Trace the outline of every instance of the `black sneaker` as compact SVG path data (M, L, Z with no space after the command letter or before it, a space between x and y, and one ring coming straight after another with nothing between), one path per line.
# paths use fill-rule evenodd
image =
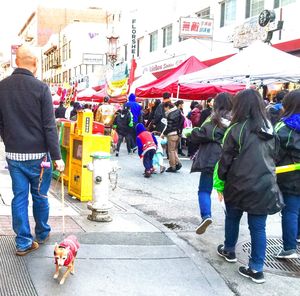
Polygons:
M204 233L209 225L212 223L212 219L209 217L207 218L202 220L202 221L199 226L198 226L196 230L196 234L199 234L200 235Z
M182 166L181 162L180 164L179 162L176 166L176 170L180 170Z
M240 266L238 272L243 276L249 278L254 282L258 284L264 283L265 281L264 275L263 272L255 272L248 267Z
M119 155L119 153L117 151L115 155L117 158Z
M138 147L136 145L132 150L133 154L134 153L137 151Z
M218 255L224 258L225 258L225 260L231 263L233 263L237 262L237 258L236 257L235 252L228 252L224 251L224 245L222 244L217 247L217 251Z
M151 172L149 171L145 171L144 176L146 178L150 178L151 176Z
M176 173L177 170L174 168L170 167L164 172L169 172Z

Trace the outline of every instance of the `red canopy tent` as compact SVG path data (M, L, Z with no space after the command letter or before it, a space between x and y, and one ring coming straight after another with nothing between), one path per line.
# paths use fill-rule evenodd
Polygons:
M192 56L178 66L156 80L154 81L139 87L135 89L135 94L137 97L150 98L161 98L163 93L166 92L172 93L173 97L176 97L177 93L178 80L179 76L198 71L208 67L195 57Z
M209 97L213 97L219 93L223 92L227 92L233 95L239 91L245 89L247 85L241 84L222 85L204 84L195 83L193 84L180 84L180 86L178 92L178 98L184 99L195 100L205 100L209 98Z

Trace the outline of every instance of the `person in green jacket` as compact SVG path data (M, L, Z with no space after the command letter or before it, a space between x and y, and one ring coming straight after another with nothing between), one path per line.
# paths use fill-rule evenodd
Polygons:
M300 229L299 230L300 207L300 171L298 170L286 173L278 174L277 181L280 189L283 195L284 201L286 205L282 211L282 231L283 249L278 252L275 256L282 259L296 259L298 256L296 251L297 247L297 241ZM300 163L300 90L294 90L287 94L286 95L283 100L283 115L279 123L275 126L275 130L280 142L277 166L283 166L296 163Z
M198 145L198 150L194 157L191 172L201 172L198 189L198 198L200 213L202 220L196 231L197 234L203 234L208 226L212 223L211 202L211 195L213 184L213 172L216 164L220 158L222 150L221 144L226 130L230 123L232 103L232 96L225 92L224 92L217 95L214 101L212 115L208 117L204 123L199 127L194 128L191 134L191 139L192 143Z
M243 276L249 278L256 283L261 283L265 282L263 268L266 251L266 222L268 214L273 214L279 212L283 205L282 197L276 181L275 166L275 142L274 131L271 123L267 118L262 97L256 90L248 89L240 92L234 97L233 104L231 126L227 129L224 139L222 154L220 160L216 166L214 173L214 188L217 190L220 200L224 199L226 208L225 223L225 239L224 243L219 245L216 252L228 262L237 262L235 249L239 234L239 229L240 219L245 211L248 216L248 226L250 231L251 241L251 252L248 267L240 266L239 273Z

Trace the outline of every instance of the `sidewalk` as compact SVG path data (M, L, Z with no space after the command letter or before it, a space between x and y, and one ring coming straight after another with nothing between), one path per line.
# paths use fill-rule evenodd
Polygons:
M50 240L36 251L24 257L15 257L14 235L11 229L10 204L12 196L10 178L5 166L3 143L0 143L0 174L1 178L0 189L1 196L0 201L0 295L6 296L41 295L75 295L134 295L138 296L175 295L193 296L206 295L234 295L219 275L203 257L172 231L133 208L121 202L118 198L118 192L113 192L111 198L113 205L112 213L113 221L106 223L98 223L87 220L87 216L90 212L85 204L66 196L65 212L66 216L66 232L76 235L81 245L76 262L76 274L68 277L64 285L59 285L57 280L52 279L55 269L53 256L54 244L63 238L62 232L61 203L56 190L60 188L54 179L50 192L49 199L51 209L49 222L52 228Z

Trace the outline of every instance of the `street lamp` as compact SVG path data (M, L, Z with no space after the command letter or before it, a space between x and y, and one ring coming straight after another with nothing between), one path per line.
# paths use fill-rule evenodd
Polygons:
M111 35L107 36L108 42L108 50L107 57L112 67L114 67L114 65L117 60L117 54L118 42L119 36L118 36L113 33Z

